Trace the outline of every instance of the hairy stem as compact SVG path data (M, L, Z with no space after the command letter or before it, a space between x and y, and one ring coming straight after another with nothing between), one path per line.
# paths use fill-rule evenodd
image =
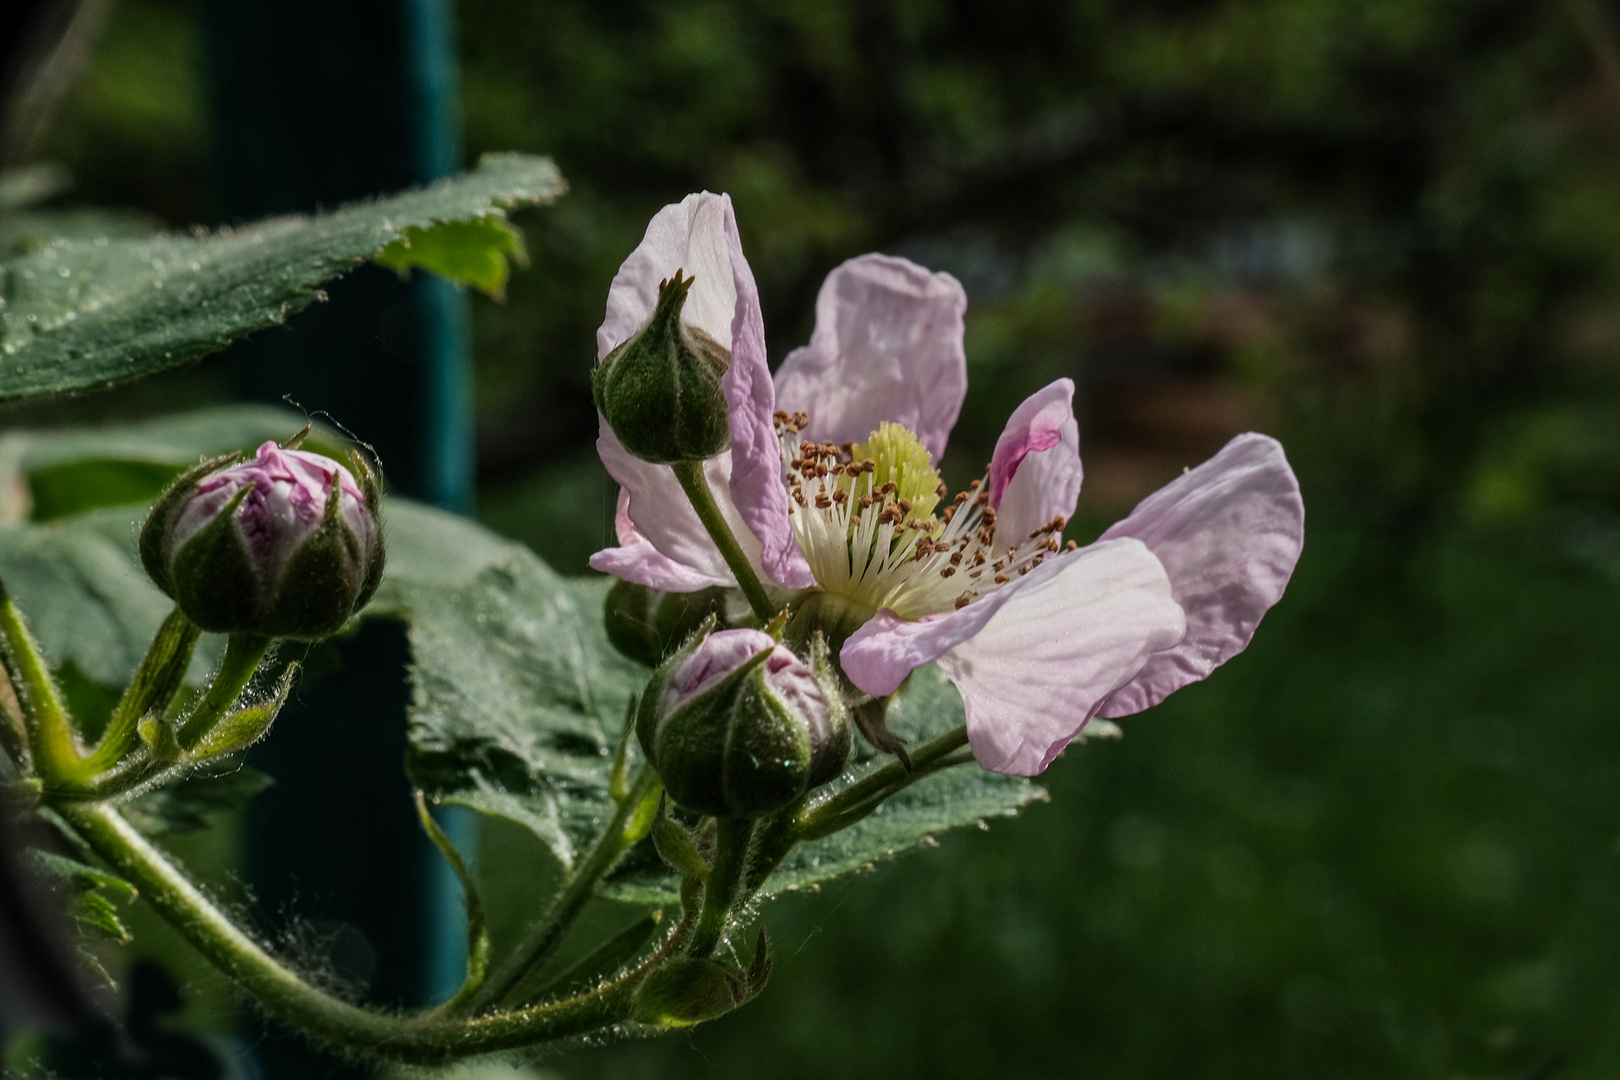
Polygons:
M755 614L763 624L769 623L778 613L720 510L707 481L702 462L675 462L671 467L700 520L731 570Z
M68 712L46 662L9 593L0 584L0 655L20 704L35 766L47 782L69 780L77 774L82 761L82 752Z
M235 702L251 680L273 641L269 636L244 633L234 633L229 636L224 657L202 699L181 724L178 734L179 745L184 751L194 748Z
M137 723L150 712L162 712L180 689L201 631L176 607L165 620L156 634L140 667L114 709L101 740L84 764L83 776L90 777L116 765L137 742Z
M640 836L639 818L645 815L643 804L659 782L654 769L643 767L592 849L570 875L543 918L532 928L522 943L494 969L481 986L456 1002L455 1013L474 1014L496 1005L556 953L572 923L616 861Z
M135 885L146 900L217 968L245 988L267 1011L311 1037L356 1052L416 1064L432 1064L586 1034L624 1022L630 1015L631 999L642 978L667 955L685 931L682 926L650 957L587 993L543 1005L461 1020L430 1015L413 1018L375 1012L344 1002L303 981L233 923L159 851L112 808L97 804L63 803L57 809L112 868Z
M714 861L705 884L702 907L689 949L689 955L699 958L708 957L720 944L733 909L743 895L755 822L747 818L720 818Z

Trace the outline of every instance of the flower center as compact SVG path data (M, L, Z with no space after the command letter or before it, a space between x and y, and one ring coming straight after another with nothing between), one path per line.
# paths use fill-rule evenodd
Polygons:
M904 426L886 422L863 443L827 444L803 441L800 435L809 417L779 412L776 416L790 498L789 515L799 545L822 589L876 609L887 608L910 621L963 606L1038 566L1048 554L1060 550L1061 516L1025 537L999 539L985 480L974 481L938 514L933 513L948 492L920 439Z

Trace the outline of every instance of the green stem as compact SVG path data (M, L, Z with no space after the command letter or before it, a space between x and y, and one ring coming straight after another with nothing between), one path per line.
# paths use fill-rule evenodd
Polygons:
M706 958L721 944L732 911L744 892L744 882L749 861L749 849L756 821L749 818L720 818L714 861L704 887L703 904L688 952L691 957Z
M766 625L777 615L779 608L773 604L724 517L709 486L702 462L674 462L671 467L700 520L731 570L755 614Z
M464 980L459 990L436 1011L454 1016L461 1006L482 984L488 973L491 945L481 901L475 882L465 862L449 838L431 815L422 792L418 790L414 792L415 805L421 827L450 866L463 890L467 921L467 944L468 956Z
M897 761L892 762L808 809L800 816L796 830L800 839L814 839L844 826L843 818L856 811L869 812L887 798L928 775L966 760L951 757L952 753L968 745L967 731L964 725L919 746L910 756L910 765ZM825 827L838 822L833 828Z
M182 722L178 732L178 741L182 751L194 748L234 703L248 685L273 641L269 636L244 633L234 633L229 636L224 657L202 699Z
M590 992L547 1004L459 1021L429 1015L413 1018L370 1011L337 999L300 979L226 918L202 892L110 806L68 802L57 809L112 868L132 883L165 919L218 968L246 989L267 1011L310 1036L348 1050L415 1064L432 1064L582 1035L623 1023L630 1015L631 999L642 978L669 953L684 931L681 927L649 958Z
M911 768L896 760L813 806L804 799L768 819L758 836L748 872L747 887L750 892L758 889L798 842L819 838L853 825L901 790L932 774L974 759L961 749L968 743L964 726L921 745L911 757Z
M0 584L0 654L20 703L35 765L47 782L69 780L77 774L83 755L67 710L45 660L8 592Z
M643 766L595 845L566 881L543 918L530 931L526 938L489 976L483 985L457 1002L456 1013L476 1014L497 1004L555 954L571 924L618 858L641 836L640 807L659 782L655 770Z
M180 689L201 631L176 607L159 628L140 667L114 709L101 740L84 764L81 776L88 778L116 765L137 742L137 723L150 712L162 712Z

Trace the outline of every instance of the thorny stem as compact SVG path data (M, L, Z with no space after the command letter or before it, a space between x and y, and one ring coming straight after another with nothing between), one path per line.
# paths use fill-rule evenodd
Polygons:
M635 778L628 793L591 850L567 880L544 917L530 931L527 937L490 975L483 985L457 1001L454 1012L472 1016L497 1004L520 985L526 977L554 955L570 925L622 853L639 838L638 813L659 784L655 770L644 766Z
M755 614L763 624L769 623L778 613L778 606L773 604L720 510L709 486L702 462L674 462L671 467L699 518L734 575Z
M693 957L706 959L724 940L726 925L735 906L745 893L745 878L749 862L749 851L755 825L751 818L720 818L714 860L704 887L702 906L688 952Z
M413 1018L374 1012L337 999L300 979L233 923L155 847L109 806L64 802L57 809L111 867L134 884L159 913L220 970L243 986L267 1011L313 1037L349 1050L414 1064L431 1064L581 1035L628 1020L634 991L644 977L681 944L689 927L683 921L652 955L587 993L545 1004L467 1019L449 1019L430 1014Z

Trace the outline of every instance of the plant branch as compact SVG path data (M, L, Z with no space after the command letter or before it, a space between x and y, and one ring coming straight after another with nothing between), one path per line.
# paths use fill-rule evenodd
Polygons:
M688 952L691 957L706 958L723 942L727 923L735 906L745 893L745 881L755 821L749 818L720 818L714 860L704 885L702 906Z
M273 641L269 636L234 632L228 638L226 651L219 668L201 699L190 714L181 722L177 736L181 750L193 749L214 726L247 687Z
M138 722L150 712L162 712L180 689L201 631L176 607L159 628L140 667L114 709L101 740L84 763L82 775L88 778L115 766L136 743Z
M659 783L655 770L643 766L591 851L571 874L545 914L518 947L495 968L483 985L457 1002L453 1014L476 1014L497 1004L555 954L571 924L594 893L598 884L622 855L645 832L641 819L651 820L644 805L655 792ZM452 1015L447 1004L441 1008L444 1015Z
M780 610L772 602L719 508L708 483L702 462L675 462L671 467L700 520L731 570L755 614L763 624L768 624Z
M462 1020L429 1015L412 1018L375 1012L344 1002L303 981L233 923L141 834L109 806L65 802L57 810L113 869L135 885L146 900L213 964L247 990L267 1011L313 1038L357 1052L414 1064L434 1064L581 1035L622 1023L629 1018L633 993L646 974L672 950L686 930L678 924L665 944L645 960L589 992L542 1005Z

